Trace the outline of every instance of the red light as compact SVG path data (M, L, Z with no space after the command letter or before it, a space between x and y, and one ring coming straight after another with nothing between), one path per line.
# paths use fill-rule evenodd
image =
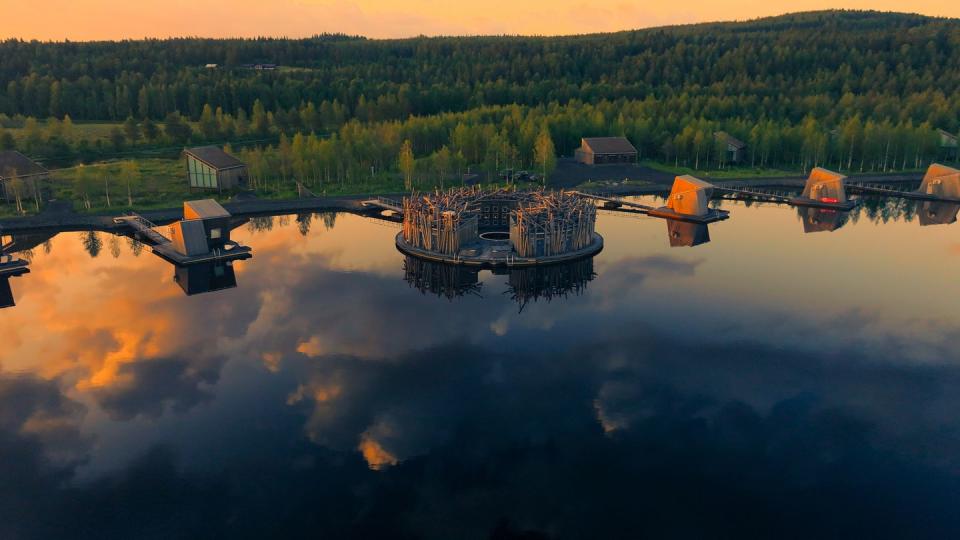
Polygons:
M820 200L825 203L837 203L840 201L836 198L828 197L822 197Z

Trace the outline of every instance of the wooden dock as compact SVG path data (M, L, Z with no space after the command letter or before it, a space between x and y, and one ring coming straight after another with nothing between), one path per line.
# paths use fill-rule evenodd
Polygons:
M879 195L891 197L895 197L912 200L935 202L960 203L960 199L947 197L943 197L918 191L904 190L898 189L893 186L872 184L856 183L845 186L849 190L855 193L870 195Z
M0 255L0 277L8 277L20 275L29 272L29 263L22 259L15 259L9 255Z
M377 208L383 210L389 210L403 215L403 206L401 202L383 197L376 197L376 198L365 200L361 202L362 206L370 208Z

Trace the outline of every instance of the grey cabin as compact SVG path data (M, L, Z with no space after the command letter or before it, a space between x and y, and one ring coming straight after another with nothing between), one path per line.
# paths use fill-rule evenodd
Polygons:
M190 188L228 190L247 187L247 169L244 163L216 146L206 146L188 149L184 151Z

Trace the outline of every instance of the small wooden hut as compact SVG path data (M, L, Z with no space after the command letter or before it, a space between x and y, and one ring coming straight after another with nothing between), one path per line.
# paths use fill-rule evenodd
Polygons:
M21 199L32 198L32 193L39 194L49 176L48 170L19 152L12 150L0 151L0 195L7 203L17 200L18 192ZM17 181L22 182L22 187L17 185Z
M960 199L960 170L940 164L935 163L930 165L922 181L918 190L921 194L932 195L943 198Z

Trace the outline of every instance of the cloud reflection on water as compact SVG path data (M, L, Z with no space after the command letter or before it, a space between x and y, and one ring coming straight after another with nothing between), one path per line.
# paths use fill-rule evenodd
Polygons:
M481 276L485 297L439 298L406 286L400 254L354 252L352 265L343 264L344 237L365 224L347 219L343 228L300 236L295 224L255 234L256 258L237 265L240 288L188 298L172 283L172 268L152 256L90 259L72 234L57 237L50 255L37 257L28 300L2 314L5 350L0 377L0 452L7 481L0 491L0 536L142 537L146 529L168 537L188 529L209 536L315 535L346 536L486 537L504 518L519 527L555 536L948 536L959 527L953 511L960 489L960 395L953 391L960 379L952 341L957 320L903 317L862 304L824 312L745 297L741 304L718 303L717 256L705 246L680 254L664 245L658 222L659 249L609 250L581 295L530 303L521 314L507 292L508 276ZM76 476L89 462L97 463L96 475ZM55 340L41 338L49 327L61 330Z

